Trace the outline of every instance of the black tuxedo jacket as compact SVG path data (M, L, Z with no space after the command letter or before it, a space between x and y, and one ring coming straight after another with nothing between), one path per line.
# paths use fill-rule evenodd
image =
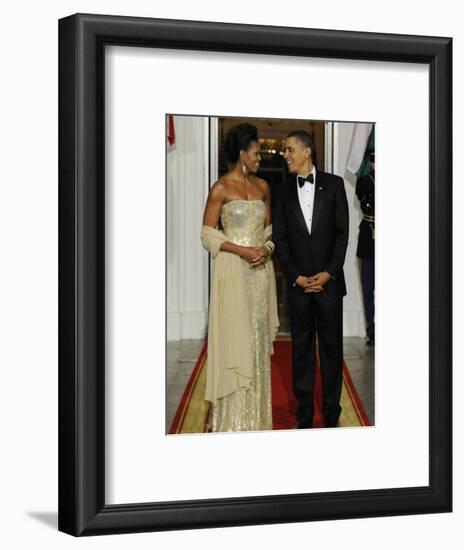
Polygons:
M345 296L346 290L343 267L348 241L349 223L348 208L343 178L328 173L316 171L315 192L311 233L309 234L299 202L297 187L296 176L290 175L274 203L273 236L279 261L283 272L289 285L292 286L299 275L310 276L322 271L330 272L332 279L325 285L323 293L329 296Z

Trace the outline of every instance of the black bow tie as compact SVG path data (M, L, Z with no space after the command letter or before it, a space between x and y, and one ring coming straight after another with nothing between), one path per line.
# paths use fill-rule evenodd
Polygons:
M303 176L297 176L297 178L298 184L300 188L303 187L306 182L313 183L314 183L314 178L313 173L310 173L306 178Z

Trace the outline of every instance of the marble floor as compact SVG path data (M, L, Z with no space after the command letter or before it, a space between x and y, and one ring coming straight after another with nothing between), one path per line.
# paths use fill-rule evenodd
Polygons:
M203 345L203 340L184 340L167 343L167 356L166 433L169 430L180 400ZM344 338L344 357L354 384L368 416L374 425L375 419L375 387L374 364L374 348L367 347L363 338L351 338Z

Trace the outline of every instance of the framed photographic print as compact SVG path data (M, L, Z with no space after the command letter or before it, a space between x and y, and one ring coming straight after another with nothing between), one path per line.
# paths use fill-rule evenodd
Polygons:
M75 536L116 533L441 512L451 511L451 38L443 38L77 14L59 21L59 269L59 281L59 529Z
M292 375L292 338L290 319L288 285L277 251L269 265L254 270L242 257L252 327L252 348L245 352L255 358L251 367L256 394L247 407L240 407L236 402L238 395L221 400L221 407L212 407L205 397L228 371L222 368L226 360L244 364L241 357L217 360L238 323L236 315L225 302L221 263L234 258L219 255L216 270L208 261L208 255L197 238L204 207L206 217L215 211L211 205L217 188L224 186L229 204L222 207L219 225L229 219L228 237L238 215L240 222L234 242L259 243L259 234L242 221L248 211L252 222L264 214L266 206L259 183L264 180L272 200L268 206L270 219L275 220L278 214L281 194L292 185L290 152L285 152L286 136L293 133L288 142L311 136L311 160L318 180L299 188L304 207L314 202L310 230L300 217L297 226L298 238L317 240L317 229L321 228L319 215L329 204L324 199L324 173L339 172L342 165L348 164L353 172L347 171L346 180L353 182L346 188L348 219L346 233L356 235L347 246L343 274L350 292L342 301L343 347L340 394L336 400L341 406L337 427L373 426L375 419L375 363L374 343L375 339L373 275L370 280L368 270L374 268L375 190L375 124L267 118L199 116L168 114L167 118L166 175L166 242L170 257L167 263L166 292L167 296L166 429L167 434L294 429L298 412L298 400L292 390L292 377L298 385L298 376ZM256 160L250 163L250 172L243 181L241 167L237 176L228 161L235 136L256 142ZM316 348L315 363L313 427L324 427L322 381L327 369L325 350ZM366 328L363 301L368 290L372 317ZM244 351L243 337L237 334L238 342L234 349ZM272 336L272 354L265 353L267 341ZM333 282L324 294L337 290ZM232 325L222 327L221 316ZM279 233L273 230L275 241L279 245ZM233 410L223 418L224 407ZM190 273L187 281L180 272ZM309 297L301 291L301 300ZM305 353L304 362L312 362ZM329 213L331 223L337 218ZM204 338L215 333L213 340ZM245 201L244 188L249 194ZM331 389L328 382L323 389ZM364 336L368 332L367 346Z

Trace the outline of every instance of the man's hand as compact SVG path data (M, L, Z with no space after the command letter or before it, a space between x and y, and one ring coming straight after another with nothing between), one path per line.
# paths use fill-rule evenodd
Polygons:
M320 272L311 277L307 277L308 283L305 288L305 292L319 292L323 290L323 288L331 278L331 276L328 272L324 271L325 272Z
M299 275L301 276L298 276L295 282L297 285L304 289L309 285L310 281L309 277L303 275Z
M319 292L323 290L322 286L314 285L311 286L311 278L303 275L301 275L296 279L295 283L303 289L305 293L308 293Z

